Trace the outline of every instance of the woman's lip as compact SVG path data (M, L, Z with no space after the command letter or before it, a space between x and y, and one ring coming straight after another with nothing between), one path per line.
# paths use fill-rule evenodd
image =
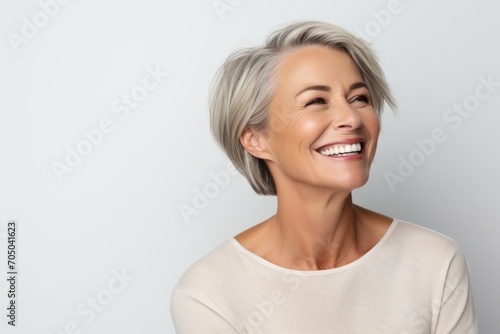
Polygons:
M352 138L350 139L346 139L334 142L329 143L321 146L322 147L317 148L316 151L319 152L326 149L334 146L351 144L360 143L361 143L363 149L365 141L361 138Z
M321 156L331 160L339 161L343 161L362 160L364 157L363 152L359 153L344 155L335 155L327 156L329 155L324 155L318 152Z

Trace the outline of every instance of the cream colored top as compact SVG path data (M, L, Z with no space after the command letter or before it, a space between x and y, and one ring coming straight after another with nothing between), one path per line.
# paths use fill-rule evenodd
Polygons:
M385 235L372 249L359 259L342 267L318 271L303 271L286 269L269 262L245 249L234 239L227 241L190 267L181 278L174 289L171 301L171 314L177 334L246 333L270 333L274 334L297 333L317 334L328 333L391 334L456 333L460 334L477 333L475 315L466 260L454 241L434 231L406 222L394 220Z

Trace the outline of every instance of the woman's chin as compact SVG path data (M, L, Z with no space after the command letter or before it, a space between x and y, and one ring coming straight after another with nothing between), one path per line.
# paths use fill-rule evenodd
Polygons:
M350 191L360 188L365 185L368 181L369 175L365 174L363 175L343 175L342 179L329 180L329 182L325 182L325 184L328 184L328 188L333 189L345 190Z

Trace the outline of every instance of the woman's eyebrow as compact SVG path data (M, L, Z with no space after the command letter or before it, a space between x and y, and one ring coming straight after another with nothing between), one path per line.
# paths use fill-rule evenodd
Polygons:
M296 97L305 92L310 90L323 91L330 92L331 90L332 89L328 86L324 85L312 85L314 86L309 86L300 91L295 97ZM357 82L352 84L349 88L349 91L356 90L354 89L361 88L367 88L367 85L363 82Z
M349 91L356 90L354 89L361 88L366 88L368 89L367 85L363 82L357 82L355 83L354 83L350 86Z
M311 90L323 91L330 92L331 90L332 89L328 86L324 85L313 85L315 86L310 86L305 88L298 93L295 97L296 97L305 92Z

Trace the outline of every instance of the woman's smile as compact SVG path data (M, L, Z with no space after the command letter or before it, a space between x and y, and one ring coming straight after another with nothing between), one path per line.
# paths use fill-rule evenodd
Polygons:
M350 140L346 140L341 143L334 143L328 144L316 150L318 152L322 155L328 157L337 159L341 158L358 159L362 158L363 140L359 138L354 138Z

